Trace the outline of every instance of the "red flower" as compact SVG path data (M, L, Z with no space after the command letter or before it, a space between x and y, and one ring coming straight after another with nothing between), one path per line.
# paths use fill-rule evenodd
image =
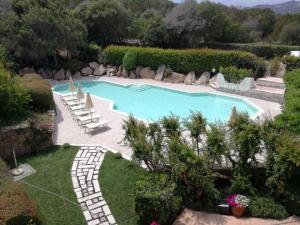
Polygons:
M237 195L235 194L231 195L229 195L226 200L227 200L227 202L230 206L235 207L239 206L238 205L235 201L235 199Z
M161 225L155 221L154 221L149 225Z

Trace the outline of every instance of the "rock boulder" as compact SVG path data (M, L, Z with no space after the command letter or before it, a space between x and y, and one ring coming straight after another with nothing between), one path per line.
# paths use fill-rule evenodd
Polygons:
M178 73L174 72L172 72L171 75L170 75L164 79L165 82L176 83L183 83L185 79L185 75L183 74Z
M92 69L88 66L86 67L84 67L81 71L82 76L87 76L92 74L93 73Z
M96 62L90 62L89 65L94 71L98 66L98 63Z
M204 72L204 74L203 72L199 78L196 83L199 84L207 84L210 78L210 73L208 72Z
M162 81L163 80L166 67L165 65L162 65L157 69L156 74L154 80L158 81Z
M121 64L118 69L117 76L120 77L122 76L123 71L123 67Z
M146 68L142 68L140 72L140 77L144 79L154 79L155 75L155 71L154 71L149 67L144 67Z
M132 79L136 79L136 74L134 70L131 70L130 72L130 76L128 76Z
M33 69L35 68L29 67L25 67L21 69L20 69L19 73L22 75L29 74L34 74L37 72Z
M127 78L129 75L129 71L127 71L124 67L122 70L122 74L120 75L124 78Z
M70 69L69 71L68 69L65 74L66 75L66 79L70 79L71 73Z
M65 80L65 72L63 68L62 68L57 72L55 73L54 78L56 80Z
M74 78L72 79L80 79L81 77L81 73L78 71L74 73L72 77Z
M192 85L194 83L195 79L195 72L193 71L189 73L188 73L186 77L185 76L184 84L188 85Z
M101 76L105 75L106 71L106 70L105 66L101 64L102 65L97 66L94 71L93 75L97 76Z
M138 65L136 68L135 74L136 72L136 78L140 78L141 76L141 71L143 68L143 67Z

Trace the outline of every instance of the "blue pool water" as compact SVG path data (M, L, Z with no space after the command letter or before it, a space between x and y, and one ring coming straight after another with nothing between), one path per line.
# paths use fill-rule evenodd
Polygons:
M111 100L114 102L114 109L123 112L132 114L139 118L151 120L157 120L164 116L168 115L172 113L182 118L185 118L189 116L191 111L200 111L206 117L209 122L222 121L228 121L233 107L237 107L237 111L246 112L251 116L258 112L258 109L241 99L207 93L189 93L172 90L149 85L136 86L134 85L126 86L100 81L81 81L80 84L84 93L90 92L93 95ZM68 84L56 85L54 91L61 93L68 93Z

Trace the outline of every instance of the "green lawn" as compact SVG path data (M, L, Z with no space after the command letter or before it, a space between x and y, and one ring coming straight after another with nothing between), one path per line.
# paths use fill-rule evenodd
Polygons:
M37 170L37 173L26 178L23 180L29 183L63 196L72 201L78 203L74 192L71 177L71 169L74 158L78 150L78 147L71 147L68 149L63 149L63 147L53 147L47 151L34 155L20 159L20 161L28 163ZM85 225L86 223L82 213L81 208L57 197L36 189L24 184L25 189L29 195L37 204L39 212L38 213L39 219L42 221L43 225Z
M137 224L137 217L134 210L134 201L133 192L136 181L146 173L146 171L139 167L124 159L117 158L115 154L108 152L106 155L102 165L100 169L100 174L99 179L100 183L100 187L103 193L104 198L108 204L116 220L119 225L133 225Z

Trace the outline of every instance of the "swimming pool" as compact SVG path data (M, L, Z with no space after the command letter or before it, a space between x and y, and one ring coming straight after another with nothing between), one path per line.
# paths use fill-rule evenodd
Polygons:
M221 121L226 122L230 117L231 111L234 106L241 112L247 112L250 116L254 116L259 110L258 108L242 99L208 93L190 93L173 90L150 85L133 85L125 86L118 84L102 81L81 81L80 84L84 93L90 92L92 95L104 98L114 102L113 109L130 114L130 113L139 118L149 120L157 120L172 113L182 118L188 117L192 111L200 111L206 118L209 122ZM68 93L68 83L55 86L53 90L59 93Z

